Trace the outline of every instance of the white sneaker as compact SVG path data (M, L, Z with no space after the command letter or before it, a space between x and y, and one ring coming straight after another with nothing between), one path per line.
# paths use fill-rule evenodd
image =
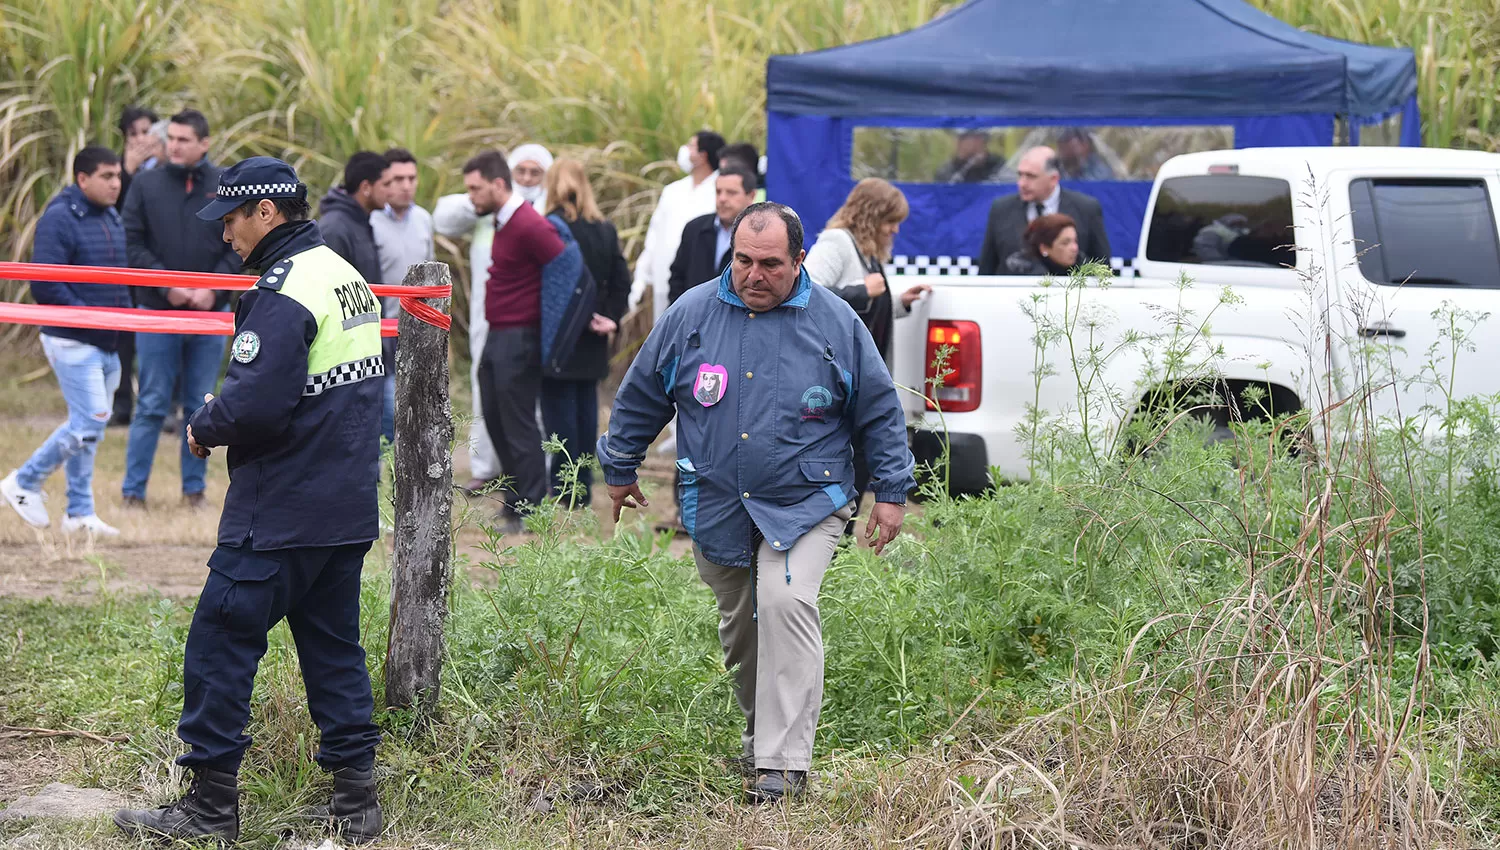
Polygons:
M64 519L62 525L63 532L71 534L80 531L85 531L92 535L107 537L115 537L120 535L119 530L107 524L96 515L91 514L86 516L78 517L69 516Z
M41 492L22 489L18 483L18 470L14 470L0 482L0 491L11 506L28 524L38 528L49 527L50 519L44 504L45 495Z

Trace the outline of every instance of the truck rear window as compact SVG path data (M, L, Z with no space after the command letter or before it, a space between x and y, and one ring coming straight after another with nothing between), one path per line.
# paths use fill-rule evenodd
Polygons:
M1361 275L1376 284L1500 288L1500 247L1491 203L1484 180L1417 180L1359 179L1350 183L1351 219Z
M1149 260L1174 263L1235 266L1287 268L1296 267L1291 188L1287 180L1234 174L1216 174L1168 178L1161 183L1149 227L1146 253Z

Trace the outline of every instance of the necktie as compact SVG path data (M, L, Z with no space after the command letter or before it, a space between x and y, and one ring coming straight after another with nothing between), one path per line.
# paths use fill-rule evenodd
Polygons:
M1035 202L1034 205L1035 217L1040 217L1045 215L1045 206L1044 202Z

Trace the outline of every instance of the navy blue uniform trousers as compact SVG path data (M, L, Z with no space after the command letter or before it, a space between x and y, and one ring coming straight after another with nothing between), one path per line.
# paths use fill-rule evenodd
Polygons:
M371 542L357 544L265 551L219 546L208 561L210 572L193 617L185 649L184 708L178 732L191 751L178 759L180 765L235 772L251 739L245 734L255 675L267 647L267 632L285 617L294 638L312 718L322 734L317 761L325 770L372 767L380 733L372 721L373 700L365 653L359 641L360 579L363 561Z

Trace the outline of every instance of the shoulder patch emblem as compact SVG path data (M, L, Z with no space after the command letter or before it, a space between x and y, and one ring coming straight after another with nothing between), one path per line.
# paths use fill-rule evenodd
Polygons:
M262 344L257 334L252 331L246 331L239 334L235 339L231 348L231 355L234 360L242 364L247 364L253 361L258 355Z
M284 259L277 262L261 276L257 283L258 287L279 291L292 268L292 260Z

